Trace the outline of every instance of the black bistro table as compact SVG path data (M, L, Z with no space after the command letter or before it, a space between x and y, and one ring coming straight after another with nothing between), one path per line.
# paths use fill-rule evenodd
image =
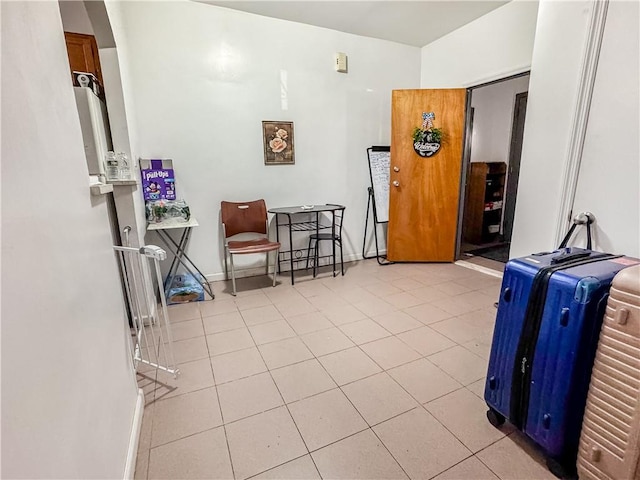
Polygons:
M320 230L331 229L333 235L335 235L335 212L344 207L336 204L327 204L325 205L304 205L274 208L269 209L268 212L275 215L276 223L276 233L277 241L280 242L280 227L288 227L289 250L278 254L278 272L280 272L280 266L281 260L285 262L289 260L291 269L291 278L292 286L294 283L294 263L308 259L309 253L307 248L307 257L302 258L302 250L296 250L301 254L296 258L294 258L293 240L293 232L308 231L314 231L318 235ZM326 212L331 212L331 224L322 224L320 214ZM317 248L317 242L315 248Z

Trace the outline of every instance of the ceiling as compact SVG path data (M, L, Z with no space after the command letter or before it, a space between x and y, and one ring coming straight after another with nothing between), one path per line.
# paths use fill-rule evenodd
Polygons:
M254 1L232 0L196 0L200 2L247 12L331 29L343 32L421 47L509 2L506 1L490 1L474 0L468 1L446 0L424 0L404 1L400 0L382 1L278 1L266 0Z

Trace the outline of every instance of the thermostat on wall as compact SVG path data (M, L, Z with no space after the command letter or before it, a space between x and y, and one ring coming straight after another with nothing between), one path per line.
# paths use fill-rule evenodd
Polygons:
M347 56L345 53L339 52L335 54L335 68L337 72L343 73L347 73Z

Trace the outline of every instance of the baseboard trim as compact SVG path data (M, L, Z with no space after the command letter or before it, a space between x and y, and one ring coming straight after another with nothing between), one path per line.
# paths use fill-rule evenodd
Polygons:
M256 276L265 275L265 266L257 267L237 270L235 271L236 279ZM206 274L205 277L208 282L220 281L225 280L225 272L218 272L220 273ZM346 263L363 260L365 260L361 253L344 254L344 262ZM373 257L372 261L375 257L375 251L365 253L369 257ZM290 270L286 268L282 268L282 274L287 274ZM380 250L380 255L386 254L386 249L384 250ZM271 275L273 271L273 267L269 267L269 275Z
M503 276L502 272L495 271L489 268L478 265L462 260L458 260L454 264L467 268L501 279ZM240 270L236 270L236 279L264 275L265 273L265 266ZM364 260L364 258L361 253L354 253L345 255L344 260L345 263ZM224 271L219 273L209 274L205 275L208 282L220 281L225 279ZM365 253L367 257L373 257L366 260L375 260L375 251ZM386 249L379 252L380 255L386 255ZM273 268L269 268L269 274L271 275L273 271ZM290 271L288 270L283 270L283 275Z
M485 274L498 278L503 279L503 273L483 266L474 264L470 262L463 260L457 260L455 264L463 267L478 271Z
M134 477L136 465L138 447L141 430L145 402L143 389L138 389L137 399L133 419L125 468L124 474L123 476L124 480L132 480Z

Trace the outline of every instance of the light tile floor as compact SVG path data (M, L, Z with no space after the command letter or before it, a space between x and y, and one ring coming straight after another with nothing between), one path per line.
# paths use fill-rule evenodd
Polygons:
M315 279L299 274L293 288L287 275L280 276L274 289L265 276L238 280L239 296L232 297L226 282L213 283L216 300L170 307L175 355L182 373L176 381L162 373L139 374L139 385L145 390L146 402L135 477L152 479L169 478L362 479L385 478L440 479L539 479L554 478L545 468L538 453L522 437L507 426L498 431L487 422L482 397L500 280L453 264L401 264L381 266L371 261L347 264L346 276L334 278L327 272Z

